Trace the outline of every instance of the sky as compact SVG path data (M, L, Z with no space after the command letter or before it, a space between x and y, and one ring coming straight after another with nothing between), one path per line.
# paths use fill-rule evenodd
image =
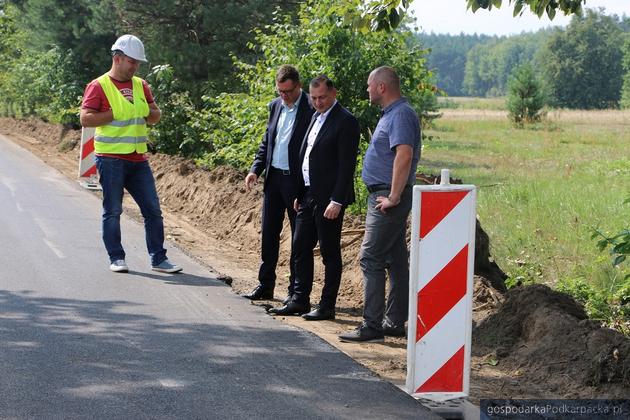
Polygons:
M570 17L565 16L559 11L552 22L545 16L539 19L535 14L524 8L523 17L512 17L513 7L509 4L509 0L504 0L500 9L493 8L490 12L481 8L475 13L466 9L467 0L413 0L410 9L414 11L420 31L428 33L447 33L455 35L460 33L471 34L505 35L518 34L524 31L532 31L551 26L566 26L570 21ZM607 15L616 14L620 16L625 15L630 17L630 0L587 0L585 8L596 8L603 7Z

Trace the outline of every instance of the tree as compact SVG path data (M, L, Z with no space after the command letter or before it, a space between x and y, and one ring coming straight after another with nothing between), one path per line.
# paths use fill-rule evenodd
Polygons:
M16 87L11 85L8 80L10 76L11 66L19 56L19 48L15 48L19 43L20 34L18 32L15 22L15 16L17 12L14 7L1 0L0 1L0 101L4 106L4 114L10 116L15 113L13 99L15 96Z
M226 2L221 0L183 0L175 2L168 0L116 0L113 4L114 13L122 24L123 31L137 34L147 44L149 57L152 63L171 65L183 88L190 92L194 100L199 104L202 94L216 95L221 92L243 90L239 80L233 76L235 71L232 57L237 56L253 60L255 56L246 56L252 53L247 46L254 38L252 30L257 27L262 27L272 20L274 15L281 10L281 14L293 16L299 2L292 0L247 0Z
M210 164L228 163L243 168L248 167L260 141L267 117L266 104L275 96L273 83L275 71L280 64L290 63L296 65L300 71L305 83L320 73L326 73L339 87L338 99L356 115L362 128L362 137L365 145L369 137L369 131L375 127L379 112L377 108L369 104L366 89L366 80L371 70L380 65L391 65L399 72L403 91L417 110L426 117L428 112L435 109L436 101L430 72L425 67L425 50L418 44L410 31L400 28L394 31L364 32L345 22L348 16L326 14L338 4L337 0L309 0L300 7L297 24L293 24L290 16L278 16L273 23L262 30L257 30L255 42L252 47L260 58L253 62L237 61L238 76L248 88L248 94L224 94L210 101L216 106L209 109L196 124L207 127L201 140L213 146L206 158Z
M535 33L529 33L508 37L494 38L485 43L476 45L468 53L465 67L464 86L464 91L473 96L501 96L507 94L507 82L514 69L521 64L533 62L537 52L552 33L543 29Z
M75 108L78 103L77 99L81 93L83 87L76 75L81 73L79 61L71 50L64 50L55 46L46 50L36 50L30 47L33 41L30 32L20 27L21 14L18 8L11 3L3 2L0 6L0 73L0 98L6 115L11 116L27 114L35 114L52 121L72 124L77 121Z
M604 16L601 11L587 10L586 15L575 15L566 30L557 30L543 48L539 60L546 83L548 84L551 104L560 107L588 109L600 109L618 106L622 82L622 33L616 16Z
M108 48L116 38L119 28L119 22L111 7L111 1L96 2L89 0L6 0L10 4L14 4L20 11L16 18L16 23L21 30L28 35L28 43L24 48L34 52L46 52L53 48L58 48L62 51L72 50L76 72L75 77L78 83L84 86L89 80L102 73L109 67L111 59L108 54Z
M508 94L507 105L509 117L517 126L537 122L542 118L542 110L545 104L545 96L543 90L542 84L536 75L531 64L525 64L516 68L511 77L508 83Z
M75 76L83 86L91 79L105 71L110 65L109 49L118 36L124 33L137 34L144 42L151 64L170 64L178 75L184 89L190 92L198 104L203 93L217 94L222 91L243 89L233 75L232 55L244 56L248 50L247 45L253 38L252 29L270 21L277 7L282 8L284 14L291 14L299 4L293 0L248 0L229 2L217 0L183 0L175 2L168 0L104 0L96 2L91 0L3 0L18 7L20 13L15 21L23 31L29 34L29 50L44 52L56 46L64 51L71 50L78 61L79 73ZM140 75L149 70L150 66L142 66Z
M495 38L483 44L479 44L472 48L468 52L464 70L463 89L469 96L487 96L497 76L495 55L488 53L494 51L494 47L498 44L499 40Z
M621 108L630 109L630 35L626 35L626 40L624 44L623 51L623 68L624 72L623 81L620 104Z
M436 83L439 88L451 96L464 96L463 86L464 76L468 52L474 47L479 44L484 44L495 37L484 35L470 35L426 34L422 33L417 35L417 37L423 46L429 49L430 53L427 58L427 67L436 73Z

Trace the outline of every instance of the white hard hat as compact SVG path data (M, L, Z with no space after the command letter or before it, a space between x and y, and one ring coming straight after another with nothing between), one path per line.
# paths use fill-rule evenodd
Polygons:
M140 39L133 35L126 34L119 37L111 47L111 51L119 50L124 54L138 61L147 62L147 61L143 44Z

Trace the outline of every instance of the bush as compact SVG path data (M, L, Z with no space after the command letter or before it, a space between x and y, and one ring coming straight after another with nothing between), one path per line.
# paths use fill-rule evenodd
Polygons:
M184 91L180 82L176 77L171 66L167 64L153 67L146 78L151 87L156 103L162 112L161 121L155 126L151 127L149 145L152 151L170 154L179 154L190 157L198 156L204 152L204 146L198 142L200 135L191 124L191 118L196 111L195 107L187 91Z
M599 238L597 245L600 251L603 251L610 247L610 254L613 258L612 262L613 266L618 266L624 262L630 254L630 229L627 228L612 236L610 236L598 229L594 229L591 239L595 239ZM624 204L630 204L630 197L624 201ZM626 280L630 278L630 272L625 276Z
M613 291L597 289L583 278L577 278L575 279L570 279L559 282L557 290L571 295L579 302L583 304L588 315L591 318L603 321L606 326L614 328L627 335L630 335L630 279L627 279Z
M14 114L18 112L22 115L37 115L45 120L77 127L79 126L78 113L83 87L75 78L78 71L76 60L72 51L63 51L57 47L54 47L42 54L34 51L27 51L12 63L7 71L0 80L0 90L3 94L2 100L7 108ZM28 89L22 88L28 85Z

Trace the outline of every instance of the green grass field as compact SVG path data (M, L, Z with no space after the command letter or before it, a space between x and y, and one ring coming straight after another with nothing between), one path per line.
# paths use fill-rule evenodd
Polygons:
M425 142L420 165L423 172L438 173L443 168L450 168L452 176L478 187L478 214L482 225L491 237L491 251L500 267L510 275L511 281L540 282L555 286L559 283L572 285L585 283L606 295L614 292L622 286L624 274L629 271L627 262L619 269L613 269L608 254L599 252L591 235L595 227L614 234L630 226L630 205L622 203L630 194L630 111L552 111L544 123L529 129L517 129L511 126L503 111L487 107L481 110L467 109L442 109L443 115L426 134L434 138Z

